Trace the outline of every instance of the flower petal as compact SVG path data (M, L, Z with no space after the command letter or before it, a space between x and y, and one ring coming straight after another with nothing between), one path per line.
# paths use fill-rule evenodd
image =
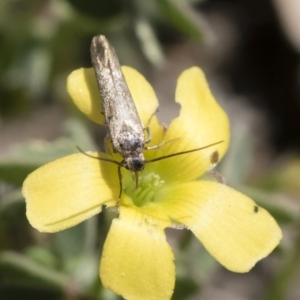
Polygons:
M157 155L158 156L166 155L205 146L222 141L220 144L192 153L174 157L159 162L159 171L162 178L174 181L179 181L183 180L188 181L199 177L224 156L229 144L229 122L226 114L216 101L210 92L208 84L202 71L198 67L193 67L183 72L178 80L176 92L176 102L181 104L180 116L172 121L165 135L164 140L166 141L178 138L178 139L162 147Z
M100 96L97 84L94 71L92 68L86 69L82 68L72 72L67 79L67 90L70 96L75 104L79 109L83 113L93 121L99 124L104 124L104 117L102 105L102 101Z
M81 68L72 72L68 77L67 82L67 89L71 97L78 108L93 121L99 124L104 124L104 118L101 98L99 92L93 68L85 69ZM146 127L151 116L155 111L158 106L158 102L155 94L151 86L148 82L139 72L132 68L124 66L123 65L122 70L138 111L140 117L145 127Z
M122 66L122 70L126 80L128 86L131 93L137 109L139 115L145 128L147 127L149 119L156 110L158 106L158 101L154 91L152 87L143 75L142 75L136 70L132 68L126 66Z
M100 212L103 204L110 206L115 205L115 201L118 197L119 189L119 185L117 173L117 167L112 164L94 159L80 153L67 156L47 164L32 172L25 180L23 186L23 194L26 200L27 210L27 217L32 226L40 231L49 232L56 232L71 227L92 216ZM100 155L96 153L90 153L94 156ZM103 153L101 157L106 157Z
M267 211L262 208L257 206L253 200L227 186L213 182L205 181L184 183L165 190L164 195L166 202L166 209L170 212L170 217L189 227L210 253L214 257L225 267L231 271L240 272L247 272L254 266L257 261L267 256L278 244L282 236L281 230L274 219Z
M120 206L120 219L114 219L104 246L102 258L100 266L100 276L104 286L127 299L134 300L158 300L168 300L172 297L175 279L175 271L172 252L166 241L165 235L162 227L158 220L152 219L135 210Z

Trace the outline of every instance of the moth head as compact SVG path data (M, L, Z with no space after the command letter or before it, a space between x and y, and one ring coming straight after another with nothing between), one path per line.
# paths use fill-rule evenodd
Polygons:
M125 168L132 172L136 172L143 171L143 170L145 166L145 159L142 153L140 153L136 156L129 156L125 158L124 163Z

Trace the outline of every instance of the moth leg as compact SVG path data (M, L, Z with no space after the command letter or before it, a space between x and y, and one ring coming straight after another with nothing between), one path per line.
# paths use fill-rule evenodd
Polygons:
M143 148L146 150L150 150L157 149L168 143L172 142L181 138L176 138L171 140L165 141L157 145L155 145Z
M148 121L148 123L146 128L144 128L144 131L148 132L147 133L147 139L145 141L146 144L150 142L151 142L152 138L150 126L150 124L153 118L157 112L158 111L158 107L150 117Z
M117 202L117 208L119 205L119 203L121 199L123 186L122 183L122 176L121 171L121 167L119 164L118 169L118 173L119 185L120 191L119 189L119 194Z
M146 131L147 131L148 138L145 140L145 144L151 142L152 138L150 126L151 121L155 115L158 111L158 107L150 117L146 128L143 129ZM152 146L144 147L145 150L150 150L157 149L164 145L168 143L179 139L180 138L176 138L168 141L165 141L157 145Z
M151 130L149 126L146 128L143 129L147 132L147 139L145 140L145 144L149 143L149 141L150 143L152 139Z

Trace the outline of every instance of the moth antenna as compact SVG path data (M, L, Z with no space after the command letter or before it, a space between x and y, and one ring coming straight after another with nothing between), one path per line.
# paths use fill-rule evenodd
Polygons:
M102 158L91 155L82 150L79 146L76 146L76 147L79 151L80 152L85 155L91 158L96 159L102 161L110 162L115 164L121 167L123 167L122 163L116 161L111 159L106 158Z
M190 150L180 152L167 155L156 158L149 160L145 160L146 163L156 162L157 161L165 159L176 156L193 152L199 151L213 146L221 143L225 141L220 141L206 146Z

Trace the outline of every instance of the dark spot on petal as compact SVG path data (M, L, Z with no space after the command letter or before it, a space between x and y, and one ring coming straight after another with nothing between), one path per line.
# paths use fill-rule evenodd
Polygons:
M257 213L258 213L259 209L259 207L258 206L254 206L254 212Z
M218 151L215 151L211 154L210 159L211 163L213 164L217 164L219 160L219 155Z

